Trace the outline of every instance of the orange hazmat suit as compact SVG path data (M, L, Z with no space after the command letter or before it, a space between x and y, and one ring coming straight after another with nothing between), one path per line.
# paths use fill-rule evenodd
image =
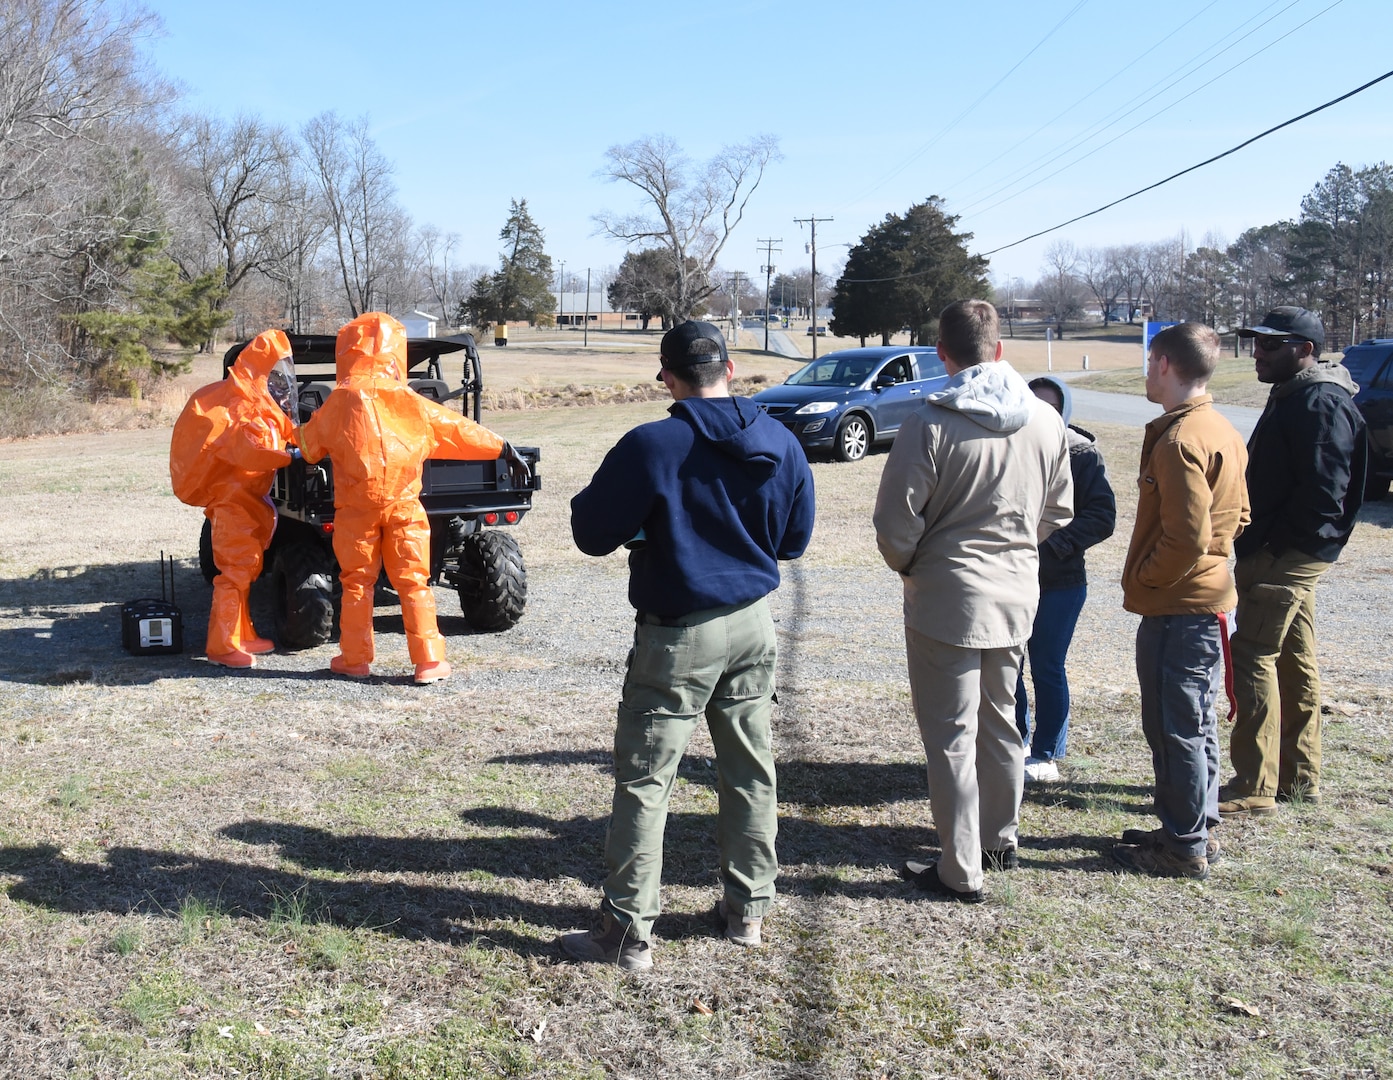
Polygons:
M444 641L438 630L434 598L429 585L430 526L419 499L423 463L428 457L488 461L502 456L504 440L482 426L419 395L406 385L407 355L405 330L397 320L383 313L365 313L341 328L336 342L336 388L302 428L299 445L307 461L316 461L327 455L333 463L336 514L332 545L339 565L342 590L340 655L331 667L342 674L365 675L374 655L372 620L374 587L382 565L399 596L410 656L421 682L422 670L444 660Z
M295 427L267 391L267 375L279 360L292 356L289 342L283 331L271 330L257 336L243 348L224 379L194 392L175 424L170 446L170 473L174 494L186 504L203 507L211 523L213 556L219 572L214 581L206 649L210 661L243 668L253 665L252 654L271 651L273 643L256 635L248 611L249 587L262 571L263 557L275 531L276 513L268 497L275 470L292 459L284 448Z

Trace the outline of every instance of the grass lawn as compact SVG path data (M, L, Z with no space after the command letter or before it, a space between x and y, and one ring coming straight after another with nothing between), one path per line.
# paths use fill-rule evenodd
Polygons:
M714 850L715 774L704 734L691 744L672 803L655 971L644 977L562 962L554 937L594 916L609 795L613 711L632 625L623 556L590 560L569 543L568 502L623 430L664 413L661 401L493 412L484 418L519 443L543 446L544 489L518 533L529 567L528 614L507 634L469 634L448 591L436 590L456 678L428 689L412 687L398 610L380 597L376 677L363 684L323 676L334 647L269 655L252 673L224 674L199 661L208 594L192 569L200 515L167 493L167 432L141 430L0 445L0 851L0 1077L53 1078L788 1077L1332 1077L1393 1076L1393 676L1388 671L1393 504L1374 504L1322 589L1318 622L1328 707L1323 802L1221 827L1224 856L1204 885L1122 874L1108 852L1122 828L1154 825L1130 652L1135 620L1121 612L1117 579L1133 514L1139 430L1098 425L1120 504L1118 534L1090 555L1090 596L1071 657L1075 709L1062 782L1026 792L1020 870L988 875L986 903L972 908L929 901L896 879L898 861L936 848L904 670L899 585L878 559L868 518L884 453L854 465L815 462L820 519L813 545L772 600L779 628L780 899L757 952L715 938L707 915L720 890ZM179 555L188 655L134 660L119 651L116 604L151 591L158 549ZM265 581L252 594L258 621L268 615Z

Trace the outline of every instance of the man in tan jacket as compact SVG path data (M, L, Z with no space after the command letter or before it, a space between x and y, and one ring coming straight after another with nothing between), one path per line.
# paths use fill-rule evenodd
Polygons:
M1226 638L1223 613L1231 612L1238 600L1228 562L1234 539L1249 521L1249 503L1244 477L1248 457L1240 434L1214 409L1206 389L1219 357L1219 339L1211 328L1198 323L1183 323L1163 329L1150 344L1146 383L1147 397L1166 411L1145 427L1136 518L1122 577L1125 609L1141 616L1135 651L1140 692L1142 728L1152 752L1155 780L1154 806L1162 826L1155 831L1127 830L1113 856L1126 867L1155 875L1204 880L1219 849L1208 830L1218 824L1219 752L1215 706L1220 690L1220 661Z
M943 854L937 863L906 862L901 875L937 896L971 903L982 900L983 862L998 870L1015 866L1025 747L1015 723L1014 696L1024 642L1030 637L1038 600L1038 544L1072 518L1072 482L1066 431L1058 412L1034 396L1024 379L1005 363L995 308L981 300L955 302L941 313L938 353L952 380L903 422L883 472L874 514L879 550L903 581L907 663L914 707L926 753L931 804Z

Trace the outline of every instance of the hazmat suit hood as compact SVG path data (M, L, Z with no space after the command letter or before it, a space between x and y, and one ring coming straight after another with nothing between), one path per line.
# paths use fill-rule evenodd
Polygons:
M341 385L349 380L385 379L404 383L407 366L406 332L402 324L391 316L380 312L370 312L359 316L348 323L339 331L336 343L336 378Z
M763 412L747 398L732 397L692 398L673 403L669 410L672 415L685 418L702 438L709 442L724 455L743 463L757 476L771 476L786 453L787 445L779 428L756 422Z
M286 334L280 330L267 330L256 336L241 349L232 367L231 371L246 380L264 380L279 361L292 356L292 349Z
M939 406L955 410L988 431L1010 433L1025 425L1035 404L1047 407L1036 398L1026 382L1005 360L976 364L960 371L950 379L943 389L927 396L925 400Z

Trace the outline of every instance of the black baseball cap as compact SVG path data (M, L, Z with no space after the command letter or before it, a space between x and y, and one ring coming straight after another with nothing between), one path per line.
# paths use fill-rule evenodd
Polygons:
M714 325L707 322L692 320L678 325L664 334L660 344L661 367L672 369L681 369L708 362L719 361L723 363L729 359L723 333ZM656 377L661 381L661 370Z
M1239 338L1249 338L1259 335L1298 337L1313 343L1320 349L1324 347L1324 333L1322 323L1318 315L1306 309L1294 306L1283 306L1272 310L1265 315L1258 326L1236 330Z

